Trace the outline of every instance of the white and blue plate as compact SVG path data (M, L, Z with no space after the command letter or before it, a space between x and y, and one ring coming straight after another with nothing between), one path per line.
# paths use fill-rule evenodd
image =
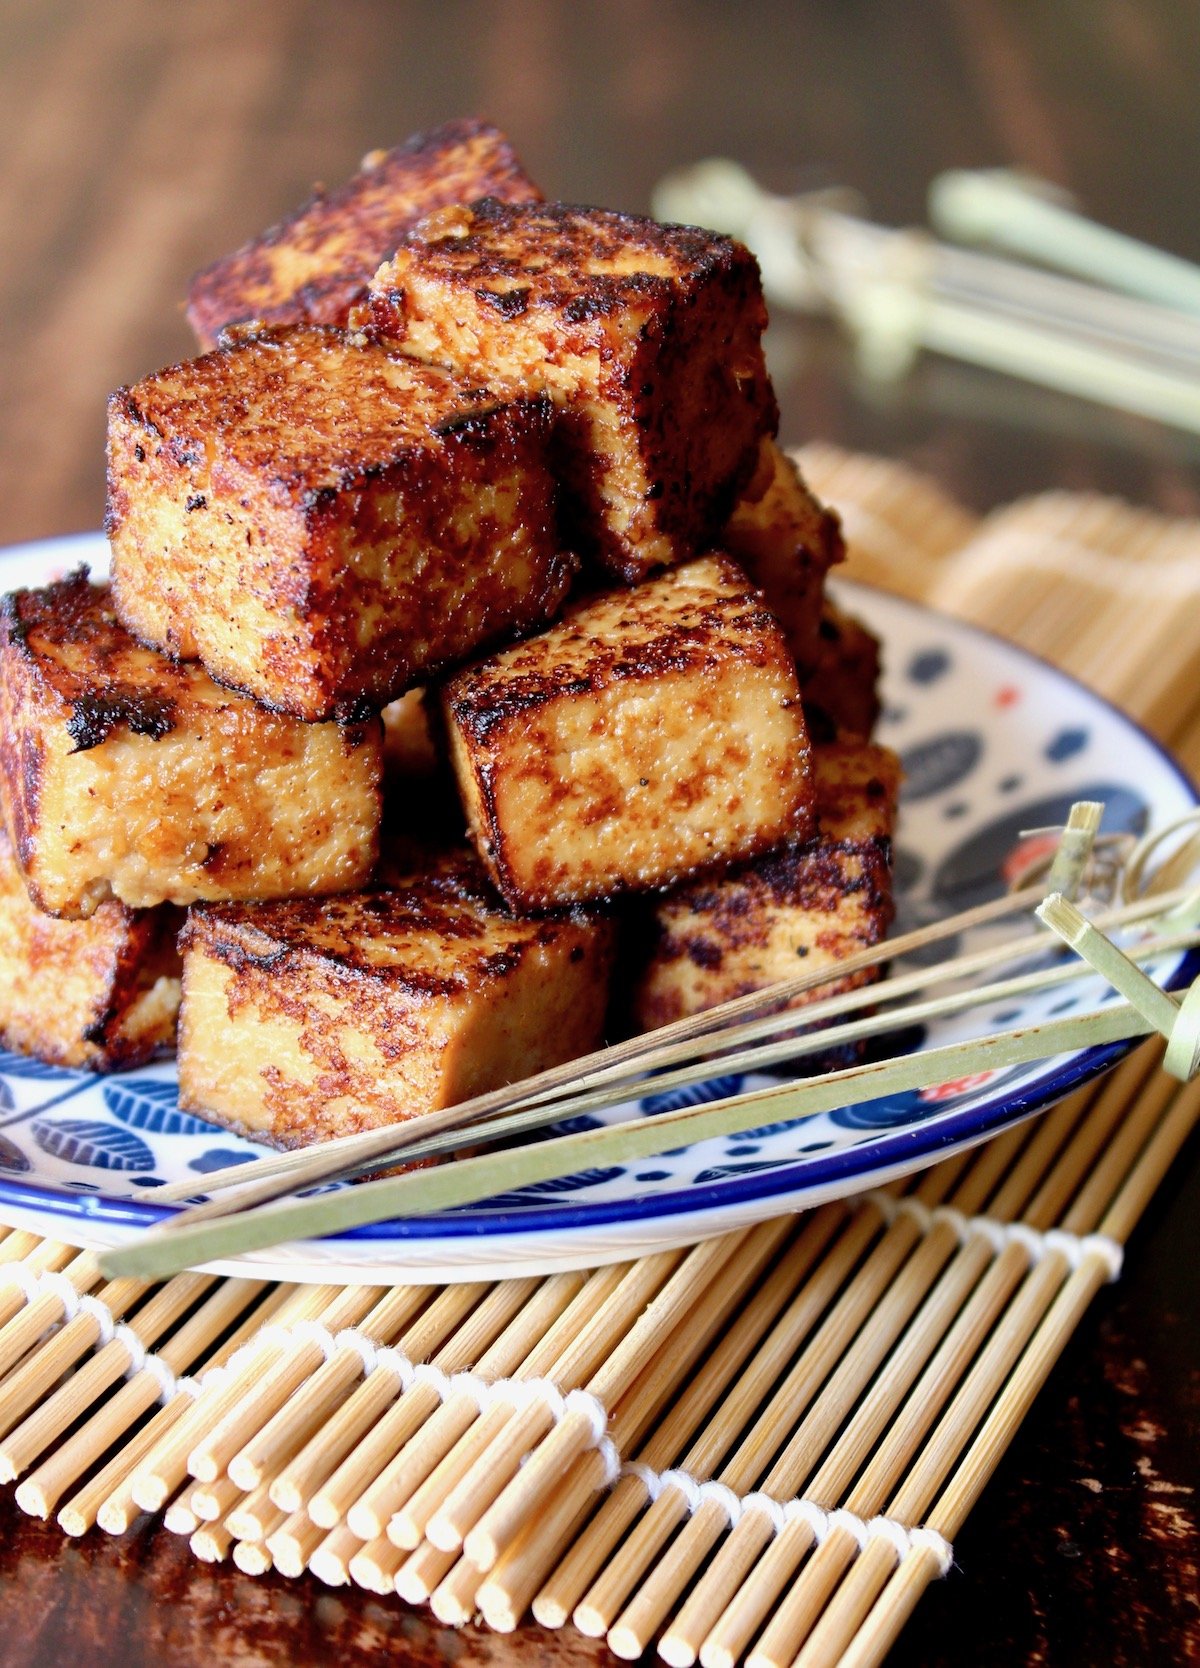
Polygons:
M965 1148L1050 1104L1115 1062L1129 1045L1111 1045L911 1092L535 1186L440 1215L368 1225L333 1238L280 1247L213 1266L292 1280L437 1281L546 1272L631 1258L873 1186ZM900 752L905 771L897 855L898 931L965 908L1003 890L1024 830L1060 824L1074 799L1105 802L1105 830L1138 832L1170 822L1196 804L1196 790L1174 762L1134 723L1067 676L996 637L881 592L843 584L838 596L880 636L885 646L884 711L878 738ZM199 1195L213 1170L254 1160L263 1150L178 1107L174 1069L168 1062L105 1078L46 1066L20 1056L0 1053L0 1220L81 1245L124 1244L164 1216L155 1189L193 1178ZM1083 973L1071 984L933 1024L905 1042L925 1049L975 1034L1093 1008L1112 997L1101 980ZM0 589L45 581L84 560L103 572L108 552L99 534L17 548L0 557ZM605 1115L612 1119L644 1116L780 1080L765 1076L717 1078L699 1087L631 1102ZM1174 955L1153 969L1162 982L1179 986L1200 970L1194 955Z

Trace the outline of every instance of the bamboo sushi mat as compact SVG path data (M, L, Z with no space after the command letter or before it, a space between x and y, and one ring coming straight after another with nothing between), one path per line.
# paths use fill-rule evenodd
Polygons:
M905 1184L624 1265L537 1279L395 1289L282 1286L191 1273L160 1284L100 1280L92 1255L18 1231L0 1231L0 1474L28 1513L56 1516L66 1533L123 1532L143 1509L162 1514L166 1530L189 1536L196 1557L429 1603L439 1619L513 1629L524 1615L606 1637L618 1655L635 1658L654 1643L668 1664L796 1668L881 1662L926 1586L949 1568L956 1535L1096 1291L1120 1272L1123 1244L1200 1112L1200 1081L1183 1087L1158 1071L1159 1048L1148 1044L1098 1086ZM1008 506L979 522L905 467L814 446L801 455L813 487L844 513L852 574L982 622L1060 664L1125 708L1200 769L1200 524L1165 520L1108 500L1056 494Z

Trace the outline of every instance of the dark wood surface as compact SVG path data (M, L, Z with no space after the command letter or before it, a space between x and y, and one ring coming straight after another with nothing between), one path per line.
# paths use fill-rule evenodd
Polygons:
M456 113L486 113L510 130L535 175L557 195L640 210L664 170L710 154L732 154L779 188L836 181L858 188L883 220L919 219L928 177L947 165L1022 164L1072 189L1092 215L1200 260L1194 181L1200 156L1200 11L1183 0L1090 0L789 4L624 0L593 6L544 0L2 0L0 25L0 543L96 526L102 510L103 400L110 388L191 350L179 303L189 272L291 207L315 180L339 181L364 151ZM957 1545L959 1568L925 1600L894 1658L898 1664L1156 1664L1200 1659L1195 1495L1200 1414L1196 1225L1200 1217L1200 1163L1191 1150L1135 1240L1126 1279L1097 1303ZM7 1491L0 1498L0 1663L109 1665L414 1661L583 1664L615 1659L572 1634L449 1635L394 1603L195 1564L181 1543L149 1523L118 1543L96 1534L76 1544L19 1516ZM1047 486L1095 487L1176 512L1200 512L1200 442L1161 427L932 359L886 396L863 387L832 330L780 319L770 341L789 441L817 436L910 459L978 508Z

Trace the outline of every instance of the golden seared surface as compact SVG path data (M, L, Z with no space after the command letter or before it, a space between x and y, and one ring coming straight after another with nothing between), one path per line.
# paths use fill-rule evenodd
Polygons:
M878 979L880 968L838 980L837 963L884 938L893 915L891 847L901 776L898 759L888 749L855 741L814 748L819 833L806 846L785 846L719 878L692 883L655 903L642 924L647 937L633 1001L635 1028L646 1031L810 970L830 968L830 982L796 1004Z
M578 564L558 548L554 483L545 458L552 412L544 399L499 399L442 371L355 341L339 330L299 326L250 338L147 378L110 398L108 521L117 604L124 621L140 638L182 658L200 658L214 677L294 716L321 721L364 701L381 707L438 667L545 622L559 609Z
M821 657L819 633L827 571L845 555L838 516L822 505L808 489L794 460L771 439L762 443L758 467L723 532L721 543L745 568L780 621L803 676Z
M358 173L330 194L320 190L284 220L196 275L189 289L187 314L204 348L212 348L221 329L244 322L345 324L350 309L364 294L371 275L412 225L435 209L489 195L505 201L539 200L541 193L525 172L506 136L486 122L464 118L416 135L400 146L366 155Z
M251 1136L289 1147L403 1119L458 1101L589 1051L601 1042L612 955L612 926L600 916L579 911L537 920L519 920L504 910L470 850L461 847L411 870L402 856L385 864L386 883L342 899L244 907L206 907L192 910L184 936L184 996L180 1040L181 1102Z
M602 210L558 204L507 204L486 200L442 212L409 233L372 281L370 299L360 314L372 331L426 362L445 364L511 392L548 391L563 412L561 466L577 540L612 571L631 582L712 545L755 466L759 440L775 431L778 415L760 347L766 316L757 264L744 247L716 234Z
M672 884L700 870L738 860L809 831L812 801L807 741L795 671L779 627L737 565L723 556L695 560L635 589L606 592L574 604L551 630L455 674L444 687L443 704L452 758L473 839L500 890L514 907L538 909Z
M881 666L881 641L859 620L826 598L820 621L817 648L811 668L802 677L802 692L806 719L815 738L830 739L835 734L867 739L872 734L880 712L879 681Z
M104 1071L131 1067L173 1048L180 995L180 958L174 940L182 920L175 910L132 911L113 901L101 905L88 921L65 921L41 913L32 905L10 843L0 831L0 1043L53 1064Z
M381 725L373 716L351 724L303 725L215 685L198 664L179 665L137 643L117 620L108 586L92 586L82 571L45 589L11 593L0 607L0 792L5 820L34 901L51 913L84 918L111 896L135 908L205 899L273 897L346 890L363 882L375 864L380 813Z

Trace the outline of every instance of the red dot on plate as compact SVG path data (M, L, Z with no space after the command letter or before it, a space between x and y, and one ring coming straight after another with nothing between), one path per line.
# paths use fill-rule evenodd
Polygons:
M996 693L994 697L994 704L1000 708L1010 707L1017 703L1021 697L1020 689L1012 685L1003 685Z

